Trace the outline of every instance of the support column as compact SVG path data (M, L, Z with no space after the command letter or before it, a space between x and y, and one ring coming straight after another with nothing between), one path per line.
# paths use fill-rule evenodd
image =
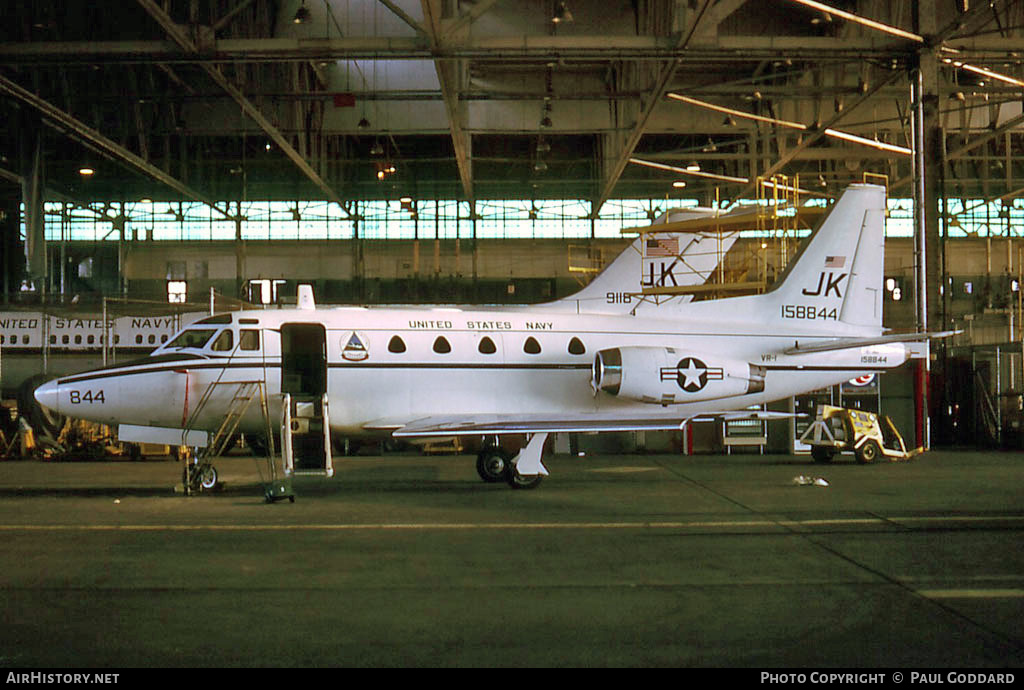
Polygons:
M918 331L939 330L944 326L940 290L942 283L941 271L940 211L943 195L943 133L939 116L938 62L933 48L923 48L920 54L917 69L912 73L914 124L915 271L916 318ZM918 369L915 373L916 410L915 441L918 446L930 447L930 424L933 410L931 402L932 361L917 361ZM919 0L915 7L918 33L933 37L937 31L937 15L936 0ZM940 368L937 379L942 379Z

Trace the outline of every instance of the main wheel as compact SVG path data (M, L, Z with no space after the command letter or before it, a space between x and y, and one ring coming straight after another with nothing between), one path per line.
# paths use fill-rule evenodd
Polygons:
M505 451L497 447L489 447L483 449L478 453L476 465L477 471L482 480L489 483L497 483L505 480L505 470L509 465L510 455Z
M873 440L867 440L856 453L856 458L859 463L864 464L871 464L877 462L881 456L881 452L877 443Z
M534 475L520 475L513 463L507 463L505 473L505 481L511 488L519 490L526 490L533 489L540 485L545 475L538 474Z

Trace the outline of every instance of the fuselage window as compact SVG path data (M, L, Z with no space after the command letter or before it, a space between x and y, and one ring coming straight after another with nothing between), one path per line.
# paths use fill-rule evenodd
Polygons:
M493 340L490 337L486 336L480 340L478 347L479 352L483 354L494 354L496 351L496 346Z
M55 335L50 335L49 339L49 343L52 345L56 345L57 340Z
M451 352L451 346L448 340L443 336L438 336L434 342L433 347L433 352L440 354L446 354Z
M70 336L66 335L62 335L62 344L66 345L70 343Z
M573 337L568 344L568 352L573 355L582 355L586 353L586 349L581 340L577 337Z
M258 351L260 348L260 344L259 331L252 329L244 329L240 331L240 339L239 346L242 351Z
M388 346L388 351L397 354L404 353L406 350L406 346L402 338L396 335L390 339Z
M535 338L531 336L525 341L524 346L524 352L528 354L539 354L541 351L541 347L539 343Z
M78 345L82 344L82 336L80 335L76 335L74 339L76 345Z
M233 348L233 332L229 329L224 329L212 344L211 349L218 352L230 352Z

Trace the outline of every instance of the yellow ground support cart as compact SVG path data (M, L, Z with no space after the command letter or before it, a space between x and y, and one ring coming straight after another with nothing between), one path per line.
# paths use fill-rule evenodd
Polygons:
M859 410L842 408L819 404L815 420L801 436L800 441L811 446L811 454L815 461L821 463L830 463L837 452L852 451L858 463L867 464L878 462L883 458L893 461L907 460L923 452L923 447L908 451L903 439L889 417Z

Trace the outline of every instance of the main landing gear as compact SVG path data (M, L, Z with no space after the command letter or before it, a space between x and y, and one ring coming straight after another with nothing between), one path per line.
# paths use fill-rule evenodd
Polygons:
M505 482L514 489L532 489L538 487L548 472L540 460L548 433L540 433L532 435L526 446L514 457L497 446L485 446L477 455L477 471L482 480L489 483Z

